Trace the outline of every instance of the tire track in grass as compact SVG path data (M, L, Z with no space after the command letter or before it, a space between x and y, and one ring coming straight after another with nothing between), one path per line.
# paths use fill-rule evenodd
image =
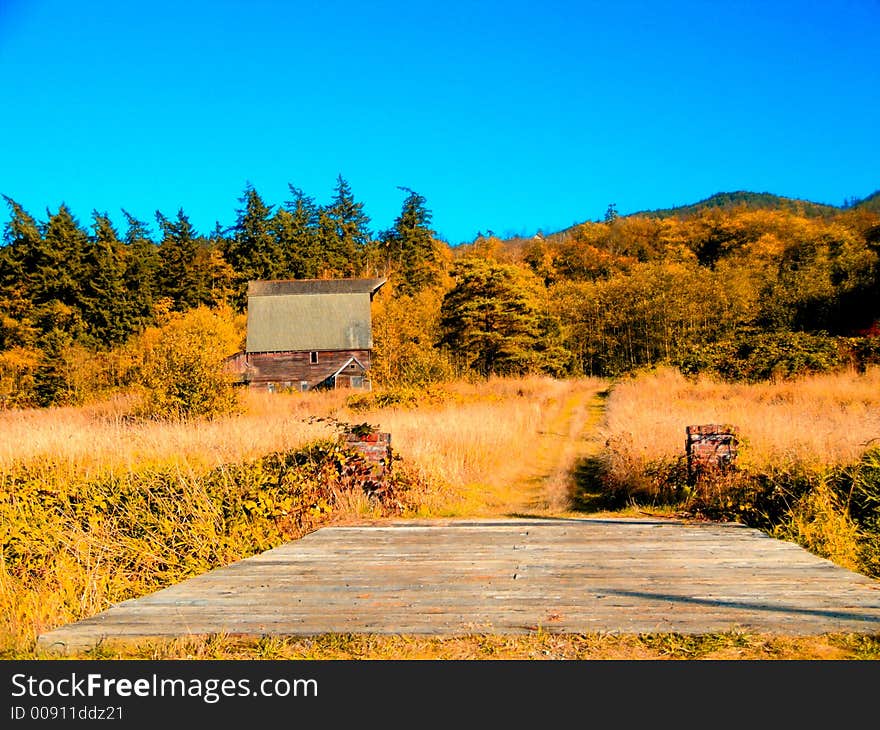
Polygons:
M575 488L575 473L579 466L597 457L603 446L598 430L603 418L609 385L595 378L576 382L565 395L558 410L544 430L539 432L531 449L525 450L528 455L514 490L517 500L508 506L507 515L553 516L571 512L574 507L572 498Z

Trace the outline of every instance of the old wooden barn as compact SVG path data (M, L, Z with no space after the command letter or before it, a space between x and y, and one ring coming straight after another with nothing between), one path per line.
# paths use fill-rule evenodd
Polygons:
M256 281L249 282L248 289L246 350L228 359L229 366L238 375L240 385L274 391L284 389L305 390L346 387L369 390L372 343L371 303L375 294L385 283L386 279L308 279Z

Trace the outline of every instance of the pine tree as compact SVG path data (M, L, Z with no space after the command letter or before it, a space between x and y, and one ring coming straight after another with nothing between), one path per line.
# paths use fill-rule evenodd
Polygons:
M283 278L316 278L322 265L318 249L318 227L319 211L312 197L307 196L299 189L289 185L289 189L293 196L293 200L286 202L276 213L272 220L272 228L284 266L281 274Z
M317 256L317 265L316 270L318 278L331 278L343 276L347 263L345 257L339 253L339 242L335 223L326 207L319 207L317 217L317 224L315 230L315 249Z
M459 260L453 271L457 284L443 297L440 325L442 335L438 344L449 349L452 359L461 367L475 371L485 377L492 375L519 375L531 372L562 374L570 363L570 353L559 345L558 325L544 308L541 296L543 289L534 277L515 265L500 264L476 258Z
M7 196L3 196L10 209L11 216L4 230L4 245L0 250L0 289L7 291L17 289L23 296L32 301L33 278L38 273L35 264L41 260L41 252L43 244L40 224L19 204Z
M437 244L434 232L429 228L433 213L426 207L426 198L408 188L398 188L407 193L400 215L396 218L393 228L383 233L381 237L381 243L385 253L386 274L393 276L396 291L401 294L414 294L436 283L439 275Z
M370 219L363 211L363 204L355 201L349 183L339 174L333 198L330 205L321 210L320 223L322 251L325 264L331 275L347 277L358 275L362 267L365 249L371 240L371 234L368 227Z
M79 224L66 205L62 204L54 215L50 215L45 228L42 246L32 269L36 277L36 301L43 303L55 300L74 308L79 307L82 288L86 275L83 265L83 260L88 244L88 233Z
M126 264L124 278L126 288L131 302L136 332L155 322L154 304L157 284L156 280L159 263L158 247L152 239L145 223L123 210L128 226L125 236L126 256Z
M157 210L156 217L163 236L158 249L159 266L157 272L158 287L160 296L168 297L176 311L185 311L198 305L202 299L195 265L199 246L197 235L188 218L181 207L178 211L176 220L171 220Z
M66 350L72 345L72 339L69 333L59 329L53 328L42 337L40 343L41 356L37 367L34 373L34 381L33 388L37 405L44 407L73 404L74 400L73 389L66 376L65 370Z
M94 234L87 248L83 261L85 276L82 288L81 305L88 334L101 345L119 344L137 329L137 322L125 280L126 264L126 252L107 214L103 214L93 211L93 222Z
M244 308L247 282L253 280L278 278L283 268L283 262L278 243L273 231L272 220L272 206L267 206L252 185L248 184L239 202L243 205L237 212L237 219L232 231L232 236L227 240L224 258L234 270L238 278L238 306Z

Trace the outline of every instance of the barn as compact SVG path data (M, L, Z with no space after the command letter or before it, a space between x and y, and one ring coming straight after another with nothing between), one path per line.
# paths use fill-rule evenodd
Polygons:
M375 294L387 282L383 279L316 279L251 281L248 285L246 350L227 359L228 367L237 375L239 385L272 391L288 389L303 391L324 388L341 388L370 389L372 338L371 303Z

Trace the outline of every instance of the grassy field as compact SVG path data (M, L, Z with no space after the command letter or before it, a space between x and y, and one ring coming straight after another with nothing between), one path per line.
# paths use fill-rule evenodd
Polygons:
M780 468L819 473L854 462L880 431L880 372L823 376L797 382L747 386L688 380L669 370L612 384L604 380L494 379L482 384L458 382L415 393L381 393L352 397L344 393L247 394L239 413L215 420L184 423L146 421L130 418L131 403L122 398L84 408L0 412L0 431L9 436L0 445L0 657L33 658L37 634L103 610L114 602L143 594L298 537L322 525L374 519L585 514L584 492L625 484L634 496L676 472L656 468L680 462L687 423L730 422L742 429L742 466L757 473ZM880 638L852 636L801 637L719 636L563 636L538 634L529 637L465 636L442 640L415 637L343 636L245 641L219 636L206 641L171 641L97 656L152 658L609 658L878 658ZM306 469L286 477L284 494L271 454L312 454L311 445L333 441L338 423L367 423L391 433L400 483L393 508L339 482L322 465L306 459ZM616 508L628 514L672 514L684 507L652 499L628 499ZM856 533L837 555L845 565ZM305 512L292 503L290 494L311 506Z
M610 441L621 456L640 468L653 461L677 458L683 454L686 426L693 424L731 424L738 427L741 438L739 462L744 469L759 470L773 467L819 469L856 460L872 440L880 441L880 368L874 368L862 374L851 372L810 376L792 381L752 384L727 383L705 378L689 380L673 369L666 369L617 383L609 397L606 419L602 427L602 438Z
M538 631L524 636L488 635L484 634L442 637L366 634L329 634L305 638L268 637L246 640L218 635L206 641L201 639L146 643L134 650L116 651L107 648L95 656L106 659L186 659L345 660L742 660L880 660L880 636L833 634L805 637L787 637L742 633L699 635L668 634L558 634Z
M456 383L424 395L417 403L382 405L361 402L355 411L346 404L346 393L247 394L240 413L212 421L169 423L131 419L124 399L87 407L0 413L0 430L9 435L0 452L0 540L4 550L0 573L0 650L8 655L28 655L39 632L102 611L112 603L140 595L298 537L320 525L380 517L470 516L555 511L564 497L560 478L576 455L567 441L574 416L604 382L537 379L495 380L479 385ZM318 441L334 439L336 423L369 423L391 433L405 487L395 510L335 481L335 476L317 466L285 483L290 493L278 494L277 475L264 457L273 453L291 454ZM297 510L296 500L312 505L305 514Z
M738 521L760 528L779 538L793 541L842 566L876 578L880 576L880 369L809 376L791 381L754 384L726 383L705 378L687 379L674 370L661 370L617 383L610 395L601 432L606 445L594 467L611 502L660 506L694 515ZM691 424L730 424L738 428L740 444L735 472L695 482L689 480L684 457L685 427Z

